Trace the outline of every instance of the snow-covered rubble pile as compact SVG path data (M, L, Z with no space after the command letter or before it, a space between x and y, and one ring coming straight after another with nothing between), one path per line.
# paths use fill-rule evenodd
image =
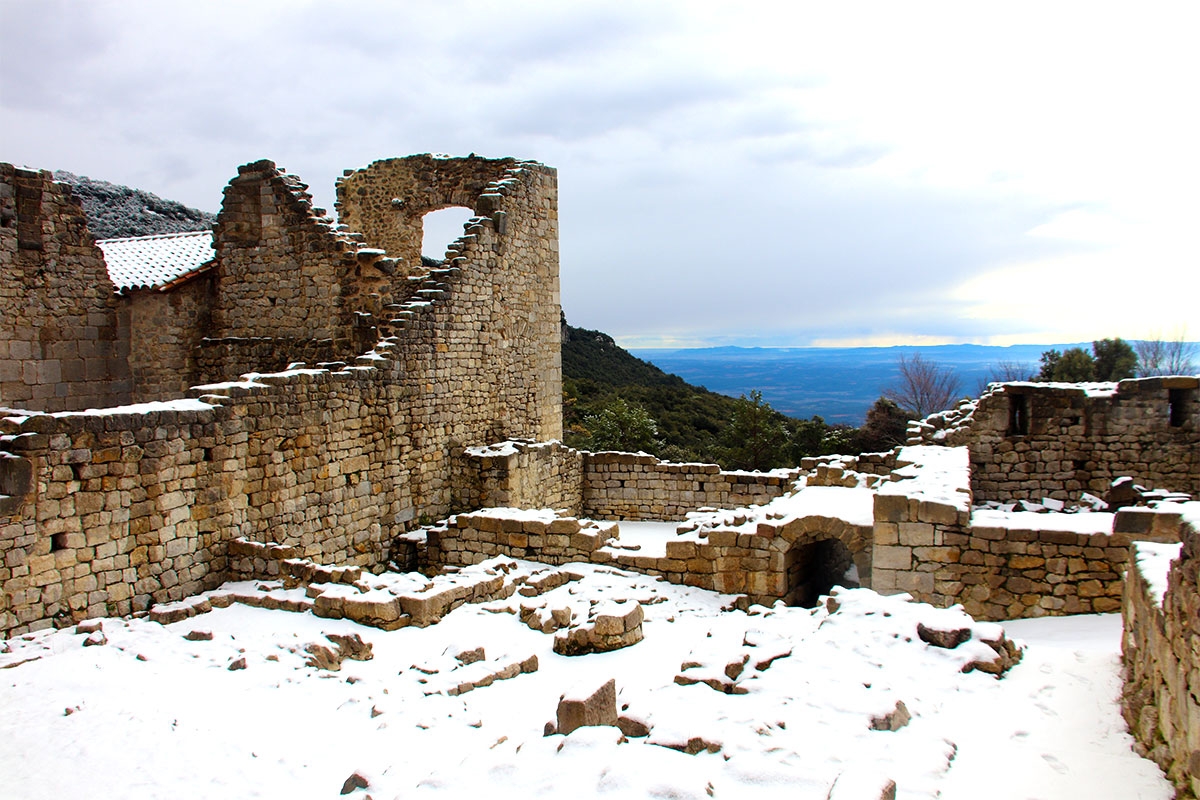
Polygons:
M1076 500L1070 501L1047 497L1036 499L1023 499L1006 502L991 500L975 504L975 509L1004 512L1065 513L1105 512L1133 506L1156 508L1192 501L1191 494L1165 489L1150 489L1135 482L1133 477L1123 476L1113 480L1103 499L1088 492L1082 492Z
M1011 666L1016 650L996 624L976 623L959 609L941 610L863 589L840 590L816 609L751 607L748 612L733 610L733 598L590 564L556 569L500 558L484 566L520 592L458 604L432 624L387 631L343 620L232 603L165 625L146 618L97 620L60 631L31 634L0 644L0 794L16 797L335 797L515 797L566 796L825 798L897 786L901 798L952 797L964 786L996 788L1000 798L1008 781L1034 780L1044 797L1137 796L1166 800L1152 764L1132 756L1111 702L1101 723L1088 716L1075 753L1057 727L1075 711L1057 704L1055 691L1096 695L1093 680L1116 680L1111 643L1102 663L1077 651ZM568 626L640 617L641 641L611 652L566 656L555 653L556 632L529 626L527 607L564 610ZM552 732L566 719L604 721L562 734ZM387 581L415 580L410 576L371 577L367 592L385 591ZM226 593L305 591L239 586ZM559 714L562 700L594 703ZM1002 680L985 673L1012 667Z

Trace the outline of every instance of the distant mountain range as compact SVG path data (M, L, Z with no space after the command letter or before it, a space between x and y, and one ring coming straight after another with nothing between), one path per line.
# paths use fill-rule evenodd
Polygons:
M866 413L885 388L897 381L899 356L919 354L927 360L955 369L961 377L963 395L976 396L995 376L1001 364L1023 366L1031 376L1038 371L1041 352L1078 346L1090 350L1091 342L1062 344L998 346L960 345L841 348L752 348L730 347L686 349L633 349L630 353L707 390L736 397L755 389L777 410L789 416L805 419L818 415L827 422L861 426Z

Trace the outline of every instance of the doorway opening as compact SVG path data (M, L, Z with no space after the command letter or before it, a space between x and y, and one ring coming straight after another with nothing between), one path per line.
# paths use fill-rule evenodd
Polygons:
M788 605L814 608L822 595L827 595L834 586L857 588L861 585L857 569L851 551L838 539L826 539L805 544L795 545L787 552L785 559L787 590L785 601Z

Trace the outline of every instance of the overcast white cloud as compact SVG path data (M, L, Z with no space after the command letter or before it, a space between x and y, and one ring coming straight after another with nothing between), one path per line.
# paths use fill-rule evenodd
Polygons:
M610 331L626 344L1071 341L1199 330L1200 244L1192 233L1200 213L1200 131L1194 99L1200 56L1191 39L1200 19L1192 4L1013 3L985 8L961 3L904 4L525 2L150 2L0 0L5 46L0 51L0 159L131 184L212 211L239 164L267 156L299 174L328 208L337 174L378 158L427 151L535 158L560 169L563 304L572 323Z

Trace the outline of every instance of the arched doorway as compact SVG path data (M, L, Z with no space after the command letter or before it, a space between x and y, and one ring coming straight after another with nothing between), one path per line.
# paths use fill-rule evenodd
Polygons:
M785 554L786 585L787 589L784 599L788 605L811 608L815 606L822 595L827 595L834 585L857 589L861 584L854 556L843 542L835 538L826 538L795 543Z

